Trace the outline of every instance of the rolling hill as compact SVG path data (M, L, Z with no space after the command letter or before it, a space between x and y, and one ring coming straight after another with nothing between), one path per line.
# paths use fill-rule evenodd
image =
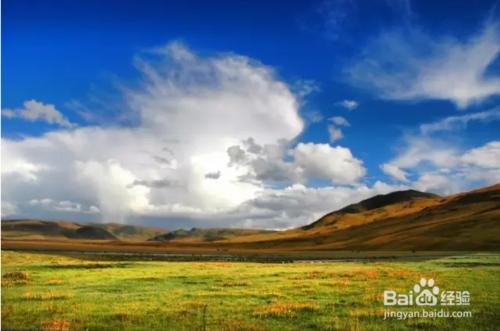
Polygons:
M66 221L53 221L33 219L17 219L15 220L2 220L1 224L2 232L2 239L36 239L40 240L47 239L65 239L106 240L141 241L145 240L165 232L165 229L149 227L118 224L114 223L102 223L81 224L76 222Z
M235 237L243 237L252 235L267 234L273 233L274 231L263 230L243 229L221 228L209 228L205 229L199 228L193 228L189 230L181 229L169 232L153 237L150 241L177 242L212 242L226 240Z
M264 236L249 236L245 238L234 238L228 246L234 245L250 248L254 247L284 250L442 250L500 250L500 183L486 188L445 197L414 191L402 191L374 197L346 207L326 215L309 225L300 228Z
M428 251L500 250L500 183L492 186L472 191L444 197L412 190L402 191L376 196L327 214L308 225L299 228L283 231L272 231L222 228L179 230L167 232L161 229L119 224L82 224L64 221L20 220L2 221L2 239L16 239L16 246L23 240L30 245L37 245L36 240L52 241L51 246L57 246L56 240L70 241L75 240L101 239L119 246L115 249L140 250L210 251L293 252L324 252L341 250ZM101 249L109 249L104 245Z
M356 219L361 219L365 221L370 221L385 216L390 212L394 213L410 213L420 208L420 206L425 205L431 202L433 198L439 198L439 196L431 193L426 193L413 190L408 190L404 191L398 191L372 197L354 204L349 205L337 211L332 212L324 216L318 220L302 228L306 230L319 226L327 224L337 223L340 219L345 226L350 226L357 225ZM398 204L397 208L381 209L385 207ZM375 211L369 212L378 209L383 213ZM337 227L341 225L338 223Z
M115 236L120 240L129 241L144 241L164 233L168 230L160 227L151 227L135 225L130 225L115 223L91 223L90 225L94 227L99 227L109 232Z

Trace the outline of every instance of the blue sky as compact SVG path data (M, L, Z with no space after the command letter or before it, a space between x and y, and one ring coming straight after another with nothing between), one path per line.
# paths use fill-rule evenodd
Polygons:
M411 187L426 191L448 194L500 181L499 104L500 98L499 15L498 2L381 0L377 1L294 1L284 7L281 2L197 1L19 1L3 3L2 48L2 216L7 217L42 217L100 221L141 222L169 227L208 226L240 226L282 228L308 223L321 214L370 195Z

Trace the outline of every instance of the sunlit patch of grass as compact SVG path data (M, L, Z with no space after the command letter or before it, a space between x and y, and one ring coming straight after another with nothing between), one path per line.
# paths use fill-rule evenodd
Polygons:
M298 312L303 311L312 312L318 310L318 305L313 303L297 302L291 302L275 301L263 307L260 307L255 310L254 314L259 317L263 318L268 317L294 317Z
M491 329L500 324L500 316L496 313L500 302L498 278L500 255L486 255L419 261L380 261L372 263L347 262L274 264L215 262L161 262L149 261L105 262L74 259L62 256L25 253L2 252L3 275L21 270L29 275L27 283L20 286L10 286L6 277L2 279L2 323L5 329L39 329L50 326L55 321L68 321L70 330L279 330L411 330L417 327L425 330L446 329L462 330L479 329ZM440 288L471 291L473 318L456 320L431 319L424 321L383 321L383 289L408 290L422 276L433 276ZM474 263L474 267L462 267ZM101 263L107 267L95 267Z
M262 331L266 330L264 326L258 323L239 320L227 319L218 322L218 320L215 324L214 330L233 331L243 331L241 330L250 331Z
M389 267L384 269L383 274L386 277L390 278L407 279L415 276L416 272L405 268L393 268Z
M71 325L70 321L66 320L55 319L55 320L42 321L42 330L45 331L69 331Z
M46 283L48 285L62 285L64 282L65 281L61 278L57 277L49 277Z
M351 280L347 277L343 276L333 281L333 285L336 286L338 285L343 286L348 286L350 284Z
M376 270L363 270L358 273L357 276L360 280L370 280L374 279L379 278L379 272Z

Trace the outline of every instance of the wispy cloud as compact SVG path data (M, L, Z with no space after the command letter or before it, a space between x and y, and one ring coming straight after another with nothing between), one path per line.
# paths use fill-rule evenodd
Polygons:
M409 181L407 177L408 176L407 172L403 170L399 167L396 165L388 163L384 164L383 163L380 167L383 172L397 180L398 180L402 182L407 182Z
M337 102L337 105L349 110L355 110L357 107L358 109L359 104L356 100L346 99L339 102Z
M309 111L311 112L307 112L304 114L307 119L312 123L317 123L321 122L324 118L321 112L317 111Z
M335 116L328 119L328 120L334 124L329 124L327 128L329 135L331 143L339 140L343 138L344 136L343 132L341 128L338 127L342 126L344 127L348 127L351 125L350 124L344 117L340 116Z
M344 136L342 130L343 129L337 128L337 127L333 125L329 125L327 128L329 135L329 137L331 142L335 142L342 139Z
M420 132L423 134L429 134L437 132L457 130L466 128L469 122L473 122L475 121L485 123L500 120L500 107L495 107L494 109L487 111L480 112L469 114L457 116L451 116L435 122L431 123L422 124L420 127Z
M76 126L68 120L62 113L57 110L54 105L50 104L45 104L41 102L34 100L30 100L23 103L24 108L10 109L2 109L2 116L9 118L21 118L21 119L33 122L36 121L44 121L50 124L56 124L63 127L67 128L71 128Z
M350 125L350 124L344 117L340 116L336 116L329 118L329 122L330 121L337 125L341 126L345 126L349 127Z
M483 145L470 149L460 147L449 142L426 136L408 136L406 140L406 145L395 158L381 166L381 170L396 180L421 190L448 194L478 186L500 182L500 141L491 141Z
M321 90L319 85L316 81L312 80L299 80L294 83L292 87L292 91L300 98L302 99L307 96L315 92L317 92Z
M366 46L361 54L346 71L352 84L370 89L381 98L399 100L419 100L428 99L449 100L461 108L465 108L474 103L480 102L489 97L500 93L500 80L498 76L490 77L485 75L489 66L497 57L500 51L500 32L499 23L489 20L485 24L481 31L465 40L455 38L451 36L443 37L431 36L419 28L410 26L405 28L385 31L379 35Z

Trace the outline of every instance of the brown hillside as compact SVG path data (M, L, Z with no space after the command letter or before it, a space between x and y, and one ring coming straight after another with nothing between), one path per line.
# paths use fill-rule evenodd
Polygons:
M19 219L15 220L2 220L1 224L2 230L2 239L14 239L25 240L32 239L43 240L48 239L71 240L75 239L98 240L120 240L143 241L165 232L165 229L151 227L127 225L112 223L103 223L81 224L76 222L66 221L54 221L31 219Z
M245 247L255 247L281 249L326 250L354 249L365 250L375 250L379 249L390 250L483 250L500 249L500 184L485 188L444 198L435 196L411 198L407 201L389 204L378 208L356 212L341 210L326 215L309 226L260 237L252 236L244 238L233 238L232 245L237 243Z

